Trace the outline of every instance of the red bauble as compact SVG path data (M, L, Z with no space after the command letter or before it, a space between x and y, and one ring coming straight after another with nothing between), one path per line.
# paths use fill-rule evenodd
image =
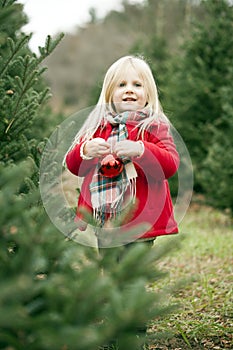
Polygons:
M106 177L111 178L118 176L123 170L124 165L123 164L122 160L120 158L116 158L111 154L108 155L102 159L101 164L99 171L102 175Z

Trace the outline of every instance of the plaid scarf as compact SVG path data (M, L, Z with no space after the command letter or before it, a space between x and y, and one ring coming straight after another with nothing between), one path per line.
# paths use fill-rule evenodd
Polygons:
M114 218L120 213L125 197L124 199L127 190L129 187L129 196L131 200L136 198L136 181L137 173L133 164L129 158L123 157L121 159L124 165L123 171L117 176L112 178L104 177L99 171L101 165L98 163L94 172L90 185L91 201L93 209L93 215L101 227L103 226L106 220ZM109 113L106 117L107 121L112 124L112 131L107 141L110 143L112 150L116 142L124 140L128 138L128 133L126 125L126 121L133 121L138 123L148 117L147 111L136 111L132 112L128 111L121 114L115 115L113 113Z

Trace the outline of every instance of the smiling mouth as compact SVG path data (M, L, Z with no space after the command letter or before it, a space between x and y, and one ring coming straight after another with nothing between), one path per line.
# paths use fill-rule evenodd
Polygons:
M135 98L131 98L127 97L129 98L124 98L123 101L126 102L136 102L136 99Z

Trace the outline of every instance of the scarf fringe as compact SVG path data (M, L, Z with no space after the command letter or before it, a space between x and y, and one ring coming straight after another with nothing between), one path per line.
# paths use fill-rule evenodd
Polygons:
M115 219L120 215L122 208L123 210L122 205L124 198L124 194L126 193L122 191L120 195L111 203L104 204L99 207L93 207L93 217L98 224L98 226L103 227L105 223L109 220ZM136 178L133 178L129 180L130 200L129 205L130 201L131 203L135 204L136 200Z

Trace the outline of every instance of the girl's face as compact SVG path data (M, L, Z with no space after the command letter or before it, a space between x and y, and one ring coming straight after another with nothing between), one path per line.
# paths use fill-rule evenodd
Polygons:
M114 105L117 112L120 113L126 111L133 111L144 108L147 102L147 96L142 79L139 76L137 72L133 67L129 67L126 73L122 79L118 83L115 87L113 91L112 101Z

